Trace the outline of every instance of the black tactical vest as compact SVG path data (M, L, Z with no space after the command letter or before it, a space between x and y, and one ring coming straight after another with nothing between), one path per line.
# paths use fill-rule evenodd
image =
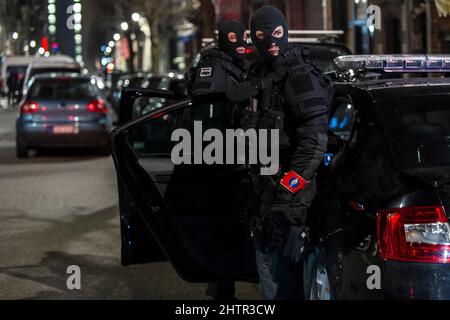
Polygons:
M249 75L261 78L261 85L262 93L259 98L258 109L258 128L263 129L280 129L280 147L289 147L289 140L294 138L295 128L310 117L314 117L329 112L332 98L332 85L330 79L326 76L309 60L300 47L296 46L290 46L274 64L268 65L264 63L255 63L250 69Z
M214 93L224 93L232 85L241 81L245 76L245 71L234 64L232 58L217 48L213 47L202 51L196 59L197 60L187 73L186 78L187 86L189 95L193 96L201 94Z

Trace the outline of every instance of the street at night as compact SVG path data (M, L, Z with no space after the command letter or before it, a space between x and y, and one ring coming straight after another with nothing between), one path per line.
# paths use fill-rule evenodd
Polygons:
M139 300L160 319L234 318L288 319L305 317L306 300L450 300L450 0L0 0L0 301L73 300Z
M191 300L204 299L205 285L187 283L180 279L168 263L159 263L123 268L120 262L120 241L119 214L114 167L111 157L98 157L89 150L45 150L39 157L22 160L15 159L15 140L14 125L17 114L16 110L0 111L0 183L1 187L0 210L0 299L187 299ZM66 284L68 276L67 268L72 265L80 266L83 278L81 291L69 291ZM238 288L238 295L243 299L259 299L257 286L242 283Z

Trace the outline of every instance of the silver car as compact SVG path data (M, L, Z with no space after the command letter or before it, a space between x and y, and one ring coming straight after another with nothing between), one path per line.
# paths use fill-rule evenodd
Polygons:
M109 134L112 128L111 109L96 85L96 80L90 77L77 74L46 74L36 76L32 82L20 110L16 125L17 136L16 145L17 157L22 158L27 157L29 149L35 149L53 147L97 147L102 154L107 154L109 150Z

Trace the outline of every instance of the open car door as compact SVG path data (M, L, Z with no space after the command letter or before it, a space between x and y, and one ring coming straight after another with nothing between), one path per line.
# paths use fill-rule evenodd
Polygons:
M129 193L118 177L118 191L120 212L121 232L121 258L123 265L129 265L154 262L163 261L167 260L165 255L160 248L153 236L145 226L144 222L137 212L136 206ZM174 93L166 90L148 89L124 89L122 96L119 112L119 126L136 119L156 110L180 100L186 100L187 96Z
M179 275L187 281L202 282L226 280L253 280L256 274L253 245L249 234L251 217L250 202L253 190L246 166L208 165L183 163L175 165L172 156L173 148L180 143L171 139L180 131L190 133L191 139L199 138L196 124L201 121L204 131L208 129L223 130L230 103L221 95L211 95L197 98L193 101L185 99L164 107L153 108L149 103L167 102L167 97L162 98L144 90L128 90L123 92L122 109L154 108L149 113L114 130L112 134L112 151L119 182L119 192L123 195L121 203L121 215L124 264L148 262L153 260L149 257L156 251L154 239ZM182 152L183 158L194 158L192 153ZM192 146L199 142L190 140ZM142 236L144 228L148 235Z

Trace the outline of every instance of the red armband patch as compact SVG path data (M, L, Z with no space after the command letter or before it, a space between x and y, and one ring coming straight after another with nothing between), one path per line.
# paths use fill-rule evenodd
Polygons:
M289 171L291 172L286 173L284 177L282 178L280 184L284 187L289 191L294 194L300 191L306 187L309 183L310 182L306 180L294 171Z

